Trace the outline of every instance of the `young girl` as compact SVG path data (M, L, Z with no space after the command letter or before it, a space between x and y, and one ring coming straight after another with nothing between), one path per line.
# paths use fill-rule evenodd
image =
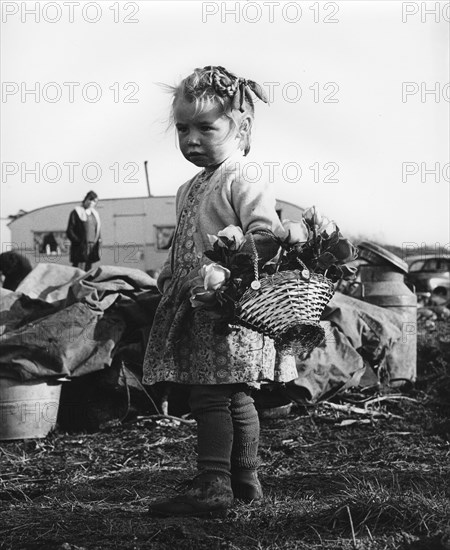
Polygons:
M155 515L222 515L232 503L233 497L248 501L262 499L262 489L257 475L258 459L259 419L249 390L264 380L284 382L298 378L293 356L277 356L272 340L249 329L234 325L224 332L219 307L213 309L191 308L190 291L202 265L211 262L202 254L211 247L208 238L229 225L239 226L247 234L261 228L269 229L280 235L285 234L275 209L275 200L271 187L264 181L248 182L242 174L243 156L249 152L254 110L252 94L267 102L262 88L255 82L239 78L219 65L196 70L173 89L173 118L178 135L181 152L188 161L204 169L178 189L176 202L177 228L169 256L158 278L158 286L163 295L154 320L144 361L144 383L149 384L166 381L190 385L189 405L197 424L198 473L185 493L150 504L150 512ZM260 256L273 257L273 250L255 236Z

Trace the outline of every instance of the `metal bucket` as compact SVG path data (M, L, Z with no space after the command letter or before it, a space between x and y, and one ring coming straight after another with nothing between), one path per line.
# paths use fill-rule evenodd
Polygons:
M393 311L401 317L402 333L400 340L394 344L386 359L387 369L392 386L407 381L412 381L416 380L417 366L417 298L414 292L410 290L404 281L404 276L408 271L408 265L395 255L375 244L364 242L358 246L360 252L359 257L370 263L360 266L359 271L362 289L362 300Z
M0 440L14 440L46 437L56 424L61 392L61 382L56 380L39 379L25 382L10 378L0 377Z

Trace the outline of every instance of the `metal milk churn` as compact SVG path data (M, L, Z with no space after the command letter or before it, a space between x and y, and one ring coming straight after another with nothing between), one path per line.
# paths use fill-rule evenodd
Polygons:
M414 292L410 290L404 281L404 277L408 272L408 264L400 258L382 247L373 243L364 241L358 245L359 253L359 258L369 262L359 267L359 271L362 288L362 300L390 310L394 312L401 317L401 326L402 334L400 340L396 342L386 358L387 370L391 386L401 386L405 381L414 381L416 377L417 345L417 298Z

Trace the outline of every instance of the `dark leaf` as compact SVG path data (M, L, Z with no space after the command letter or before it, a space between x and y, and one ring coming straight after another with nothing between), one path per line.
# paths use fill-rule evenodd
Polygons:
M326 250L328 250L332 251L333 247L337 245L339 241L342 236L339 231L339 229L337 229L337 230L333 232L331 236L327 238L326 242L327 243L323 245L326 246Z
M325 253L321 254L317 261L318 268L321 270L326 270L336 262L336 258L332 253L328 252L323 252Z
M325 276L333 282L337 282L338 280L342 278L343 275L341 267L336 265L337 264L333 264L327 270L326 269Z
M348 240L342 237L337 244L333 249L333 253L337 259L341 263L345 263L351 261L355 259L357 250L355 246Z

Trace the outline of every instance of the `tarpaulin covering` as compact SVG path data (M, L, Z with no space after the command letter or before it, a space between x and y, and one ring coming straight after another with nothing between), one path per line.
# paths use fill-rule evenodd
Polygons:
M114 351L128 328L127 320L133 319L133 328L151 324L154 312L156 287L154 279L141 270L111 266L101 266L86 273L78 269L51 264L39 264L22 282L14 292L1 289L0 323L0 376L11 376L24 380L52 376L57 377L78 376L101 369L111 364Z
M371 375L365 371L375 366L381 370L402 337L403 318L397 313L337 292L324 310L322 323L325 329L325 340L305 359L298 359L297 366L299 376L293 384L308 390L311 399L315 400L338 386L349 385L358 386L364 374Z

